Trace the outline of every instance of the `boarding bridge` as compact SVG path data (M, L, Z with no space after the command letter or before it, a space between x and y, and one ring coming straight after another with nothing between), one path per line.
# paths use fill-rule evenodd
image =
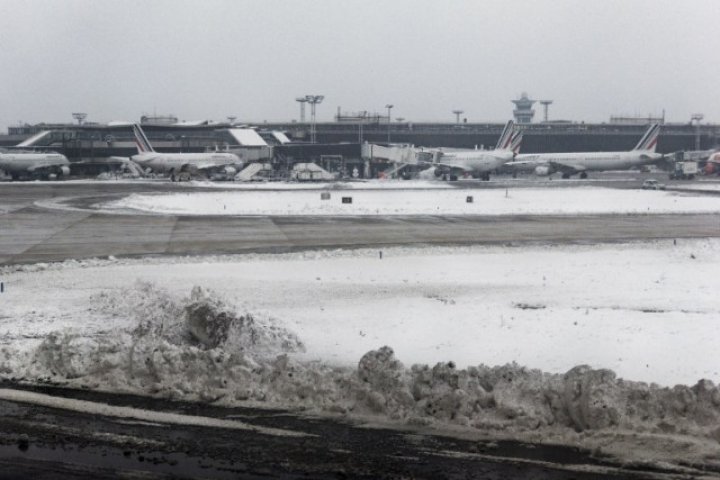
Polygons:
M412 146L406 145L399 145L385 146L366 143L362 145L362 150L361 154L363 159L368 160L380 159L389 161L393 163L401 163L412 164L416 163L415 157L416 153L416 149Z

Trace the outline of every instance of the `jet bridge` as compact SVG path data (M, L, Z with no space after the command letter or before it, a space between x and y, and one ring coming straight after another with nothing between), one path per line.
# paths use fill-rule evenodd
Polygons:
M395 145L385 146L366 143L362 145L362 150L361 154L363 159L368 160L385 160L394 163L416 163L416 149L411 145Z

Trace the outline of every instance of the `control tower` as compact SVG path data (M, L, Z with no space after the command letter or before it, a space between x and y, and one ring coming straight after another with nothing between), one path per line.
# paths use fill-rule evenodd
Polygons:
M536 103L536 100L529 99L527 92L522 92L521 97L516 100L511 100L517 107L513 110L513 114L517 123L522 124L531 123L534 116L535 112L532 108L533 104Z

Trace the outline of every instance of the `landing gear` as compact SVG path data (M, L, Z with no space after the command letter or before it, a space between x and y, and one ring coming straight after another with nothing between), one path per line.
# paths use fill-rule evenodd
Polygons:
M490 179L490 174L489 172L486 172L482 173L481 177L483 181L489 181Z
M570 174L568 173L562 173L562 179L568 179L570 178Z
M190 173L186 171L181 171L176 173L173 169L170 173L170 180L173 182L181 182L190 181L191 177Z
M587 179L588 176L586 172L581 172L580 174L580 178L583 179Z

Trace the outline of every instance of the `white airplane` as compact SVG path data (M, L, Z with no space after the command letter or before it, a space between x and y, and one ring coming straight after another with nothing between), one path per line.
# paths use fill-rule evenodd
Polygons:
M494 150L460 150L452 151L432 150L428 152L419 152L418 157L418 163L422 163L435 168L434 176L453 180L459 175L469 174L476 178L481 178L485 180L489 180L491 172L497 169L514 158L515 152L519 147L522 136L522 132L515 131L512 119L506 125L500 137Z
M135 137L138 154L131 156L130 159L144 168L148 168L155 172L169 174L172 181L183 181L190 180L191 176L199 171L221 171L230 176L234 176L242 165L242 162L238 156L232 153L222 152L186 153L160 153L155 151L141 128L138 124L133 124L133 130Z
M11 176L14 181L23 178L31 178L56 179L70 174L70 163L64 155L52 152L43 153L39 152L5 152L0 154L0 169Z
M650 164L662 159L663 155L655 152L660 128L659 124L652 124L632 151L623 152L582 152L560 153L526 154L518 154L514 160L506 165L519 169L531 167L538 176L547 176L559 171L562 175L562 178L566 179L575 174L579 174L580 178L587 178L587 171L626 170L638 166Z

